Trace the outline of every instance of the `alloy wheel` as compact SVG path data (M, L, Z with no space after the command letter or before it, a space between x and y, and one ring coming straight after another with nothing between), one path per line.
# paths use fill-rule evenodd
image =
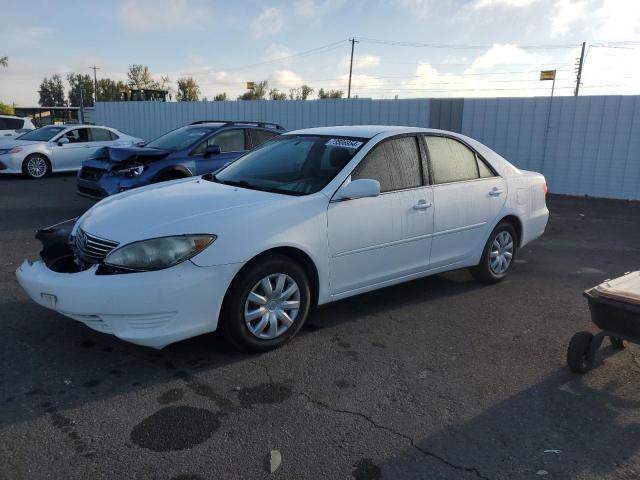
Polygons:
M44 177L47 172L47 163L45 159L39 156L35 156L28 159L26 165L27 171L31 177L36 178L40 178Z

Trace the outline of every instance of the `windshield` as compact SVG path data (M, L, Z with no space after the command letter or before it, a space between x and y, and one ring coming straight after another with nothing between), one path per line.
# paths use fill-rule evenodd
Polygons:
M44 127L32 130L22 135L16 138L22 140L35 141L48 141L61 132L67 128L63 126L52 126L48 127Z
M248 153L212 177L214 181L242 187L294 195L304 195L314 193L324 188L353 157L367 139L325 136L295 135L283 135L262 145Z
M212 132L212 128L202 127L183 127L172 131L148 143L146 147L168 150L173 151L178 151L186 148L202 139L203 137Z

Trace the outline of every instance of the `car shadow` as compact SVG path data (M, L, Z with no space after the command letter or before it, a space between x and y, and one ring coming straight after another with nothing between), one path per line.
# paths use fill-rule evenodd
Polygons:
M559 368L544 380L499 403L466 422L452 425L439 432L415 442L414 447L408 448L377 466L384 478L429 478L432 470L448 472L444 478L488 478L492 479L535 478L574 479L588 474L588 478L601 478L613 474L618 478L637 478L638 470L632 465L625 467L625 462L636 454L640 446L640 424L621 422L621 418L640 409L640 400L625 397L620 391L625 385L609 379L601 386L589 385L589 377L572 374L567 368ZM614 354L615 350L607 346L600 352L603 358Z
M80 323L39 306L25 299L16 299L0 305L5 321L3 330L7 347L0 355L5 373L0 380L1 398L0 427L32 419L47 413L47 405L55 405L58 410L78 407L84 404L165 383L189 375L213 371L235 362L254 362L261 356L237 352L217 333L203 335L176 343L159 350L137 346L92 330ZM418 280L340 301L320 308L312 314L298 336L303 337L322 331L339 327L348 322L367 322L367 315L386 315L401 304L408 306L463 293L483 287L466 272L452 272ZM272 354L275 360L296 342L296 338Z

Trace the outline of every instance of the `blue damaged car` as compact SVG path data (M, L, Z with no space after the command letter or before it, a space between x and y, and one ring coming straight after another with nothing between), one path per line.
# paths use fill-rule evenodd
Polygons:
M195 122L169 132L141 147L128 147L124 148L106 147L99 150L87 160L83 161L77 177L77 194L95 199L100 199L124 191L154 183L213 172L238 158L247 151L268 140L285 132L284 128L277 124L260 122L206 121Z

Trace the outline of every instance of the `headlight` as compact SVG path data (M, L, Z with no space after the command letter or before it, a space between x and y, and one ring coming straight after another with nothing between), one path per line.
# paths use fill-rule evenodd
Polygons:
M11 154L18 153L22 151L22 148L20 147L14 147L10 149L0 149L0 154Z
M216 240L216 235L184 235L158 238L131 243L118 248L105 257L104 264L114 267L134 271L144 271L164 269L178 264L198 254Z
M121 175L130 176L136 176L141 174L145 170L145 166L141 164L132 164L134 165L129 164L124 166L114 168L112 171L117 174Z

